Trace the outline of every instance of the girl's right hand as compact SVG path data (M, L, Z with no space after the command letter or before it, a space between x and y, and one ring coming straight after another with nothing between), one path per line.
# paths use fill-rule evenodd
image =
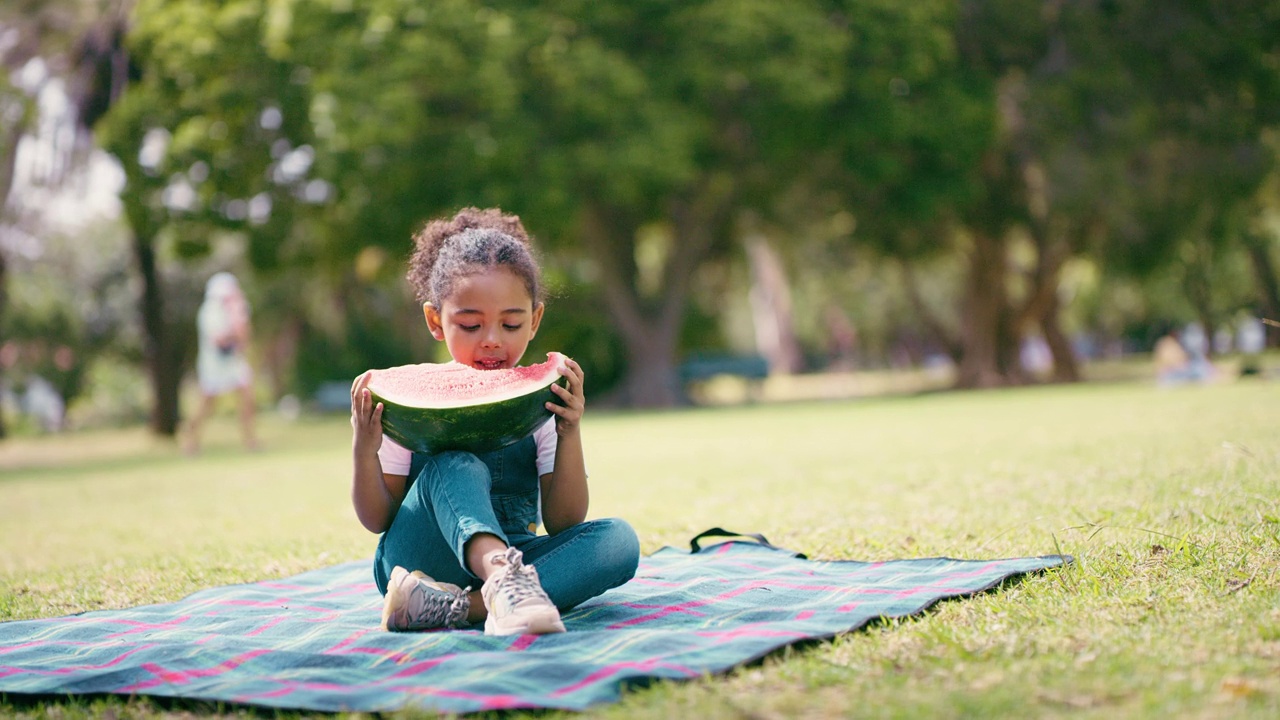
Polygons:
M369 370L357 377L353 383L351 393L351 401L352 409L351 422L353 429L353 447L357 455L363 453L376 454L381 445L382 439L381 417L384 405L379 402L375 404L367 387L373 371Z

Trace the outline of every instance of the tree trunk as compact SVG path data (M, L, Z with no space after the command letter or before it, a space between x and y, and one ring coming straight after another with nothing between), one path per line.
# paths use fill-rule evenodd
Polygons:
M8 275L6 261L2 252L0 252L0 327L3 327L4 315L7 309L7 279ZM0 400L0 439L7 437L7 427L5 423L4 410L4 404ZM3 367L0 367L0 392L1 394L5 386L3 371Z
M1039 325L1051 353L1053 365L1052 378L1054 382L1077 382L1081 380L1081 373L1078 360L1070 341L1062 329L1060 319L1060 302L1055 292L1050 306L1040 320Z
M693 274L709 253L717 229L722 227L730 204L728 195L712 179L688 197L671 202L670 218L674 232L673 242L663 267L661 296L647 300L640 295L635 257L635 223L621 212L611 213L605 207L591 206L582 215L582 230L586 245L602 271L602 285L606 304L626 347L629 361L618 395L620 403L635 407L669 407L686 402L676 369L676 353Z
M592 208L584 212L582 229L586 246L603 273L601 283L607 309L613 319L625 346L628 360L626 372L616 393L616 401L621 405L635 407L664 407L678 405L683 399L675 368L675 352L681 319L670 308L683 307L683 298L666 297L669 301L656 307L643 301L637 289L634 238L629 222L600 208Z
M13 126L9 128L3 140L3 147L0 153L0 215L7 213L6 208L10 207L9 201L15 175L17 148L28 127L31 117L29 107L20 114ZM0 250L0 329L8 311L8 269L7 262L2 250ZM7 437L7 432L2 403L0 403L0 439ZM19 102L25 102L25 98L18 94Z
M900 258L899 263L902 273L903 284L913 311L918 319L958 367L963 356L963 343L928 306L920 289L920 285L911 260L907 258Z
M1061 271L1070 253L1068 244L1061 239L1062 234L1053 232L1047 211L1032 223L1031 228L1037 254L1036 266L1028 279L1030 290L1019 312L1014 326L1020 336L1032 327L1038 328L1050 352L1053 367L1051 379L1055 382L1076 382L1081 379L1079 364L1070 342L1061 327L1061 310L1060 287Z
M781 260L765 238L754 234L746 240L747 254L753 277L750 298L758 350L767 360L770 371L785 374L792 374L803 370L804 358L795 333L789 284Z
M660 318L652 318L641 332L624 333L623 339L628 359L627 371L622 382L618 399L625 405L631 407L670 407L685 402L683 390L680 385L675 362L677 333L666 328Z
M150 426L153 432L162 436L175 437L179 423L179 393L182 374L182 348L176 340L166 317L164 298L153 241L145 221L134 221L134 253L143 288L140 306L145 336L145 357L150 377L153 404L150 419Z
M1260 310L1267 319L1280 322L1280 278L1277 274L1270 250L1270 244L1266 236L1250 233L1246 233L1244 240L1258 286ZM1267 347L1280 347L1280 328L1273 326L1267 326Z
M1023 379L1018 366L1018 335L1015 329L1006 289L1007 266L1003 241L984 234L975 234L964 298L964 310L961 326L961 356L957 377L957 386L964 388L986 388L1019 383Z
M1208 269L1213 260L1212 248L1204 239L1193 239L1195 261L1184 265L1183 272L1184 287L1187 299L1194 311L1204 333L1204 352L1206 357L1214 356L1213 340L1216 324L1212 307L1212 285Z
M616 398L622 405L633 407L669 407L682 403L684 399L675 364L676 349L682 316L646 309L631 288L619 285L617 278L606 272L604 282L604 293L607 306L616 323L627 352L627 368Z
M303 333L303 324L299 315L291 313L266 344L265 363L273 400L278 400L288 393L290 371L297 365L298 349ZM421 317L420 312L414 312L415 320Z

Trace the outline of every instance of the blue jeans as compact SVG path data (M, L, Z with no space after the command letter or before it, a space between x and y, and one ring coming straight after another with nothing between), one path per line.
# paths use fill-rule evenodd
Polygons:
M522 552L524 562L536 568L543 588L557 608L567 609L633 578L639 561L639 544L635 532L626 521L614 518L586 521L553 535L535 535L538 517L538 479L532 463L532 437L509 448L481 456L459 451L415 457L409 488L390 528L382 536L375 555L374 574L378 590L385 594L391 569L398 565L410 570L420 570L436 580L479 590L480 580L466 568L464 551L467 541L477 533L491 533Z

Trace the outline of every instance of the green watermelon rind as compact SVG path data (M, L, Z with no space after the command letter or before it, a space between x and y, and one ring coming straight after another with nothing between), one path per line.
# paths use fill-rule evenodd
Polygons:
M436 453L455 450L479 454L500 449L523 439L554 415L544 406L547 401L562 404L550 387L554 384L566 385L565 377L559 376L541 386L515 398L450 408L433 408L417 407L387 400L371 386L369 390L374 401L383 403L382 424L383 433L413 452Z

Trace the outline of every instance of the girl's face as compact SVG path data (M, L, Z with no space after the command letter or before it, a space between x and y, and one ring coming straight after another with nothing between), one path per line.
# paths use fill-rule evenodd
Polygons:
M458 363L485 370L509 368L517 365L538 328L543 312L543 304L534 305L522 280L510 270L498 266L455 280L451 295L441 301L440 308L425 302L424 312L429 329L435 339L444 341L452 358Z

